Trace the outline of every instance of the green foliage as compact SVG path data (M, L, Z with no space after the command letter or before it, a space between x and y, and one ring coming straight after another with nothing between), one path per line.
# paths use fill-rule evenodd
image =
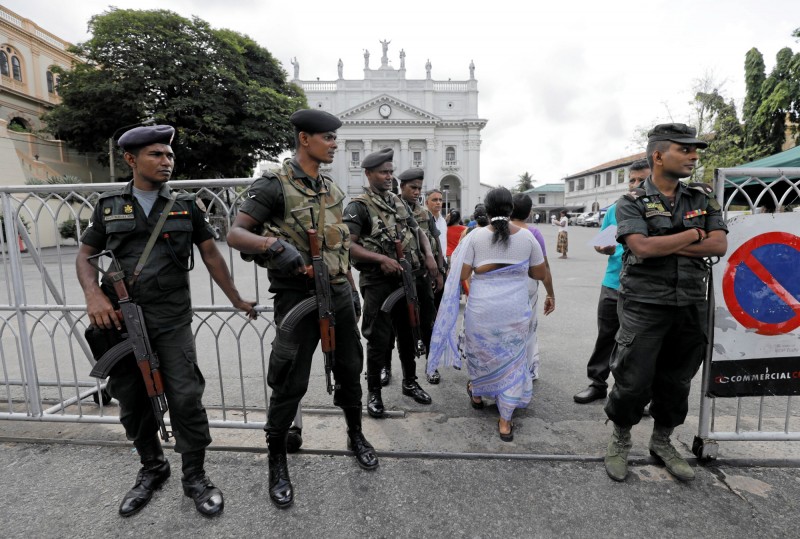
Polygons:
M788 47L780 50L776 57L776 64L769 76L765 78L761 86L758 105L747 125L748 144L763 147L770 153L780 152L786 138L787 125L791 125L791 132L794 136L795 143L800 142L797 125L800 120L800 53L796 54Z
M533 188L533 184L535 181L529 172L526 171L522 174L518 176L518 181L516 187L511 191L520 193L529 190Z
M29 185L69 185L79 183L83 183L82 179L75 176L67 175L61 176L48 176L47 179L43 180L35 178L28 178L25 183Z
M766 77L763 56L757 48L752 48L747 53L745 59L745 74L746 94L743 107L743 119L746 124L750 123L753 119L761 101L761 88Z
M176 155L176 178L247 177L259 160L272 159L293 145L293 129L287 118L294 111L307 105L299 86L286 82L286 74L269 52L247 36L228 30L215 30L206 22L195 17L190 20L166 10L137 11L112 8L88 21L91 39L74 47L71 51L87 61L60 73L59 93L63 102L44 118L53 131L80 151L99 152L107 161L108 140L119 127L148 120L173 125L178 131L173 145Z
M64 239L73 239L77 242L79 240L78 231L75 219L71 218L66 220L59 225L59 230L60 236ZM81 233L87 229L89 223L88 219L79 219Z

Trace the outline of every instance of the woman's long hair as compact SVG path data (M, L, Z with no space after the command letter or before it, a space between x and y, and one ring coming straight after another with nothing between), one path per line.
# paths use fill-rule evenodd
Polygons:
M454 209L449 211L447 222L448 227L460 224L461 216L460 212Z
M487 193L485 200L486 210L489 216L494 231L492 240L492 244L498 243L507 244L510 236L509 219L513 209L513 201L512 196L509 190L503 187L499 187L491 190ZM498 217L502 217L506 219L494 219Z

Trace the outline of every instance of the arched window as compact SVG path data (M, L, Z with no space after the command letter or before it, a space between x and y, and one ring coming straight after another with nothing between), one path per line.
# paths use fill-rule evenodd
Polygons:
M18 81L22 81L21 67L20 62L17 56L12 56L11 59L13 78Z
M9 67L8 56L5 51L0 51L0 74L6 76L10 75Z
M455 148L452 146L447 146L445 152L445 160L448 161L455 161L456 159L456 155Z
M48 93L54 94L55 93L55 89L54 76L52 72L48 70L46 74L47 89Z

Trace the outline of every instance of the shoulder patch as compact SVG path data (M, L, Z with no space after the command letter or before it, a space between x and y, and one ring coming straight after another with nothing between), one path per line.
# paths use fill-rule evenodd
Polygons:
M640 197L644 197L646 194L645 190L637 187L622 196L626 198L633 201Z

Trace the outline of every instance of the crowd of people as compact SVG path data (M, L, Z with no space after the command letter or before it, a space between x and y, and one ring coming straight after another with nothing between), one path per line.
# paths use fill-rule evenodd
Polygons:
M342 409L347 429L345 438L358 466L369 471L379 467L378 453L362 432L362 375L366 376L368 416L384 418L383 392L391 379L393 348L397 349L402 374L401 393L419 404L430 405L433 399L418 382L422 371L431 385L448 378L444 367L467 367L466 391L472 407L480 410L493 401L498 411L497 432L502 442L514 440L514 412L529 405L539 373L537 310L548 316L556 307L552 274L542 233L529 222L531 199L500 187L489 191L466 225L455 208L443 215L442 193L434 188L422 197L424 170L415 167L395 174L391 148L369 154L362 161L367 186L345 206L345 194L319 167L334 160L339 119L321 110L300 110L289 118L295 127L295 155L252 183L227 236L229 245L268 271L277 330L270 354L267 382L271 390L266 426L270 499L279 509L291 506L295 498L286 455L302 446L301 401L308 388L312 357L320 341L336 350L332 387L334 404ZM609 371L616 381L604 410L614 425L605 456L605 467L612 480L625 480L631 431L648 405L655 424L649 450L679 479L692 480L694 472L668 439L687 414L689 385L702 362L705 331L704 257L725 254L726 230L716 200L703 185L677 181L689 175L705 142L683 124L664 124L650 131L646 161L632 166L630 190L607 215L602 228L614 225L619 245L596 249L610 258L598 308L598 340L587 368L591 386L573 397L580 404L606 397ZM171 212L168 181L174 161L169 143L174 132L166 126L136 128L119 140L135 178L121 191L100 198L76 263L91 323L107 329L121 328L112 282L100 286L89 258L104 249L115 249L126 273L139 271L150 253L148 238L168 230L156 244L151 263L133 289L146 314L153 345L161 359L177 451L183 455L184 490L202 514L212 517L223 510L222 492L210 482L203 468L205 449L211 441L201 399L204 381L197 366L190 328L188 281L192 244L197 245L204 262L233 305L254 318L254 302L240 298L192 195L180 195L180 211ZM140 511L170 475L144 389L133 371L112 372L109 389L120 402L122 422L143 463L133 488L124 496L119 512L125 517ZM559 228L556 250L565 259L568 251L566 211L551 222ZM546 294L539 308L539 282ZM351 267L358 269L357 285Z

